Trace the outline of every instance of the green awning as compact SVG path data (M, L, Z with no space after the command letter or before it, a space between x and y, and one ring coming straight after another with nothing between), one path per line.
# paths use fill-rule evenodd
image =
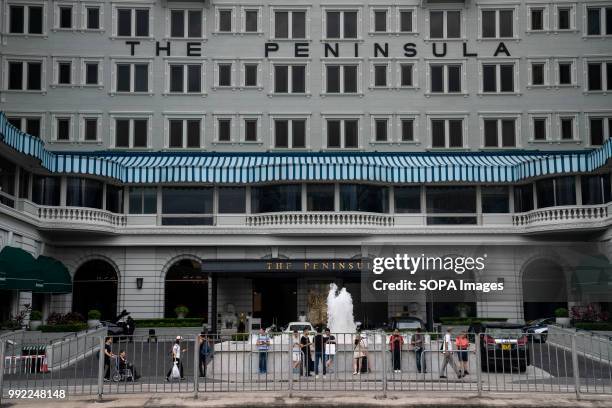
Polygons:
M5 282L2 288L8 290L41 291L44 287L44 283L36 267L35 260L31 254L19 248L5 246L0 252L0 273L5 276Z
M43 289L36 292L53 293L70 293L72 290L72 283L71 276L64 264L56 259L51 257L40 255L35 261L36 268L44 283Z

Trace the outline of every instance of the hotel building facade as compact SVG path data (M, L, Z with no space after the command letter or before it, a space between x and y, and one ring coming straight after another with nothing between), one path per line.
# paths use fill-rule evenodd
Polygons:
M518 321L549 316L557 305L587 305L563 296L540 304L528 299L531 275L559 285L550 291L572 292L568 283L586 254L605 263L611 255L610 167L612 120L612 3L607 1L453 0L354 1L212 0L0 0L1 75L0 108L0 244L55 258L67 266L73 284L71 293L56 293L17 285L1 287L3 320L27 304L45 313L100 309L107 319L125 308L136 318L174 317L174 308L182 303L217 330L230 326L233 314L251 314L267 324L286 324L321 300L330 281L346 287L354 296L356 319L375 327L402 313L432 321L457 314L457 301L440 297L428 302L427 293L398 295L388 302L369 303L360 301L362 258L372 256L371 248L394 244L415 255L487 252L487 267L472 277L477 282L504 282L504 293L466 299L468 314L484 317L503 317ZM597 301L596 308L609 311L610 303Z

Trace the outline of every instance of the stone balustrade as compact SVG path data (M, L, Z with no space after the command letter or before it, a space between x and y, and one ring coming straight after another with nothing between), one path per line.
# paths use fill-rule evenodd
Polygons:
M542 224L555 224L561 222L594 221L607 219L608 215L608 205L595 205L593 206L574 206L554 207L539 209L524 213L514 214L512 218L514 226L528 226Z
M277 213L250 215L246 216L246 226L276 226L280 227L287 226L365 226L370 226L391 227L395 225L394 217L389 215L362 213L306 212L308 213Z
M116 214L105 210L89 208L75 207L62 207L38 206L37 211L37 216L41 221L73 223L82 224L101 224L106 226L119 227L124 227L126 224L126 216L122 214Z

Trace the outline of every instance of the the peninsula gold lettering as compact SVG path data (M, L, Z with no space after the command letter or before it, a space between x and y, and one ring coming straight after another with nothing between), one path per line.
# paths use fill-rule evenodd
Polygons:
M310 58L310 43L281 44L274 42L264 42L263 47L264 58L269 58L283 51L285 47L292 47L294 58ZM388 43L379 43L375 42L370 50L373 57L391 57L394 51L405 57L414 57L418 55L417 45L413 43L405 43L395 51ZM351 48L342 47L339 43L325 42L322 46L322 53L325 58L360 57L360 44L355 42ZM432 57L441 58L445 57L456 44L449 45L445 42L433 42L430 51ZM171 56L175 50L170 41L161 42L157 41L153 49L145 48L157 56L161 54L166 57ZM203 45L198 42L186 42L184 55L188 57L202 57ZM125 41L131 56L139 55L138 51L143 51L141 41ZM491 56L496 57L501 54L505 56L511 56L510 52L503 42L499 42L493 51ZM478 57L477 53L469 52L468 42L462 42L461 47L462 57Z

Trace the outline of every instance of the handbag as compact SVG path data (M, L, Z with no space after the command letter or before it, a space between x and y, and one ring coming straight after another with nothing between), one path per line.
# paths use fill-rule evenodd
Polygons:
M180 370L179 370L177 362L175 361L173 364L173 366L171 374L171 378L174 379L180 379Z

